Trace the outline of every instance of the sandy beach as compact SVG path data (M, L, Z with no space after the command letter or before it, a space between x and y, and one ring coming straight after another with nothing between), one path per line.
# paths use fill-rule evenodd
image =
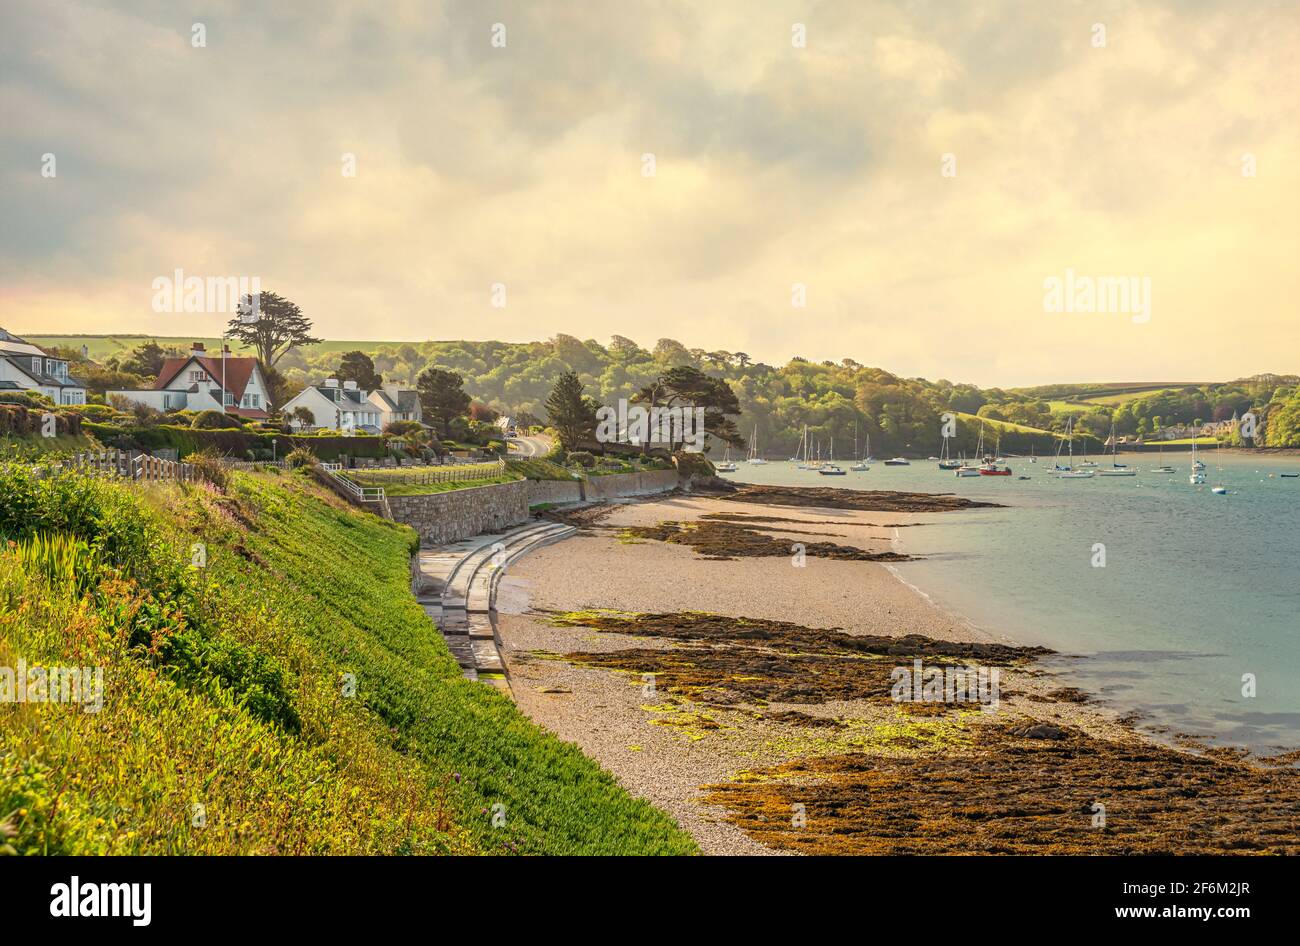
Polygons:
M1009 643L941 610L900 578L925 562L880 563L812 556L797 568L790 552L712 560L690 545L637 536L668 522L667 534L738 525L784 545L823 543L873 554L889 552L894 528L922 528L938 514L751 505L712 497L673 495L607 507L578 535L529 556L508 572L498 600L501 640L516 699L526 714L597 759L630 790L669 811L709 854L825 851L827 839L843 830L824 820L821 842L805 826L783 824L808 796L807 811L827 801L806 786L824 781L827 773L780 770L813 761L876 758L893 766L934 761L937 746L999 760L1008 746L984 746L988 738L1023 742L1031 748L1077 742L1062 766L1062 793L1075 757L1102 758L1098 746L1123 753L1146 743L1111 713L1068 692L1031 662L999 657L1002 695L997 712L983 712L976 706L904 708L890 701L881 680L832 688L823 663L787 670L768 661L772 654L814 655L822 644L807 635L834 629L863 640L920 635L932 641L991 647ZM718 622L710 622L703 640L691 640L690 611L772 624L764 651L714 633ZM579 613L605 610L655 616L621 628ZM838 652L839 665L880 670L909 664L906 655L846 663ZM1014 776L985 784L995 808L1018 789ZM792 788L779 798L748 798L746 792L769 779ZM1160 765L1180 767L1187 755L1160 747ZM864 842L873 819L898 814L861 812ZM685 628L661 637L655 629L688 620ZM1068 816L1065 831L1090 824L1085 817ZM925 800L900 794L894 805L923 805ZM872 849L911 850L909 842ZM1079 773L1085 787L1098 775Z

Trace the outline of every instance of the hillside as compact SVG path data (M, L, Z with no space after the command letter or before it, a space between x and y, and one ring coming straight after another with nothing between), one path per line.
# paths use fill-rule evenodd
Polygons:
M590 759L531 723L494 689L466 680L409 589L409 560L415 533L342 504L302 474L232 473L226 483L138 486L76 473L36 479L26 464L0 465L0 664L103 667L103 710L30 703L0 717L0 843L19 853L691 853L696 847L665 814L630 796ZM195 543L202 543L207 563L197 568Z
M1112 421L1122 436L1151 436L1157 429L1226 420L1252 409L1262 420L1262 441L1270 446L1300 446L1289 419L1268 435L1268 415L1278 411L1300 388L1296 375L1261 375L1222 383L1162 381L1046 385L1030 388L988 388L942 379L907 378L847 358L819 363L796 357L779 367L756 362L743 352L690 348L673 339L661 338L649 349L623 336L613 336L607 345L559 333L549 340L519 343L492 341L437 341L402 343L332 341L291 351L275 365L290 387L317 383L338 370L342 352L354 349L367 353L384 379L410 385L428 367L460 373L466 393L499 412L545 418L545 400L561 372L575 371L589 395L608 405L633 396L671 367L687 364L730 383L743 412L736 425L747 438L756 434L764 455L791 456L805 428L825 448L833 436L839 453L870 436L874 454L928 455L940 451L940 415L949 410L1005 423L1004 450L1026 453L1041 433L1060 434L1072 414L1078 435L1098 440L1108 437ZM107 362L114 372L129 340L125 335L104 339L71 337L36 337L37 342L75 347L84 342L95 352L110 346L119 352ZM978 431L973 425L964 425L954 449L972 452ZM184 349L190 339L158 339L159 343ZM105 381L121 387L121 375L108 373Z

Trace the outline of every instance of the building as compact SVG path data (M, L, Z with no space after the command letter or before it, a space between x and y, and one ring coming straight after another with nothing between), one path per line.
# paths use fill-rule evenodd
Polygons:
M382 421L382 408L357 388L356 381L344 381L341 386L337 379L329 378L321 385L307 387L281 407L281 412L290 425L300 430L324 428L360 431L366 433L380 433ZM301 408L311 415L311 422L305 423L295 415Z
M394 421L409 421L422 422L422 414L417 390L411 389L402 389L391 383L369 393L368 400L380 409L380 426L385 427Z
M216 358L208 355L202 342L195 342L189 355L165 360L153 389L108 391L109 398L120 397L132 403L142 404L160 411L191 411L216 410L252 419L265 419L269 417L268 388L258 360L254 357L234 357L226 346Z
M70 375L67 360L53 356L38 347L0 328L0 390L26 390L46 395L57 405L77 405L86 403L86 390L84 382Z

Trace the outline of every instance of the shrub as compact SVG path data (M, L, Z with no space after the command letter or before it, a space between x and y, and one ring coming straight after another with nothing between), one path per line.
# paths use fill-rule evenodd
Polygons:
M236 415L227 414L216 410L205 410L198 413L194 418L190 426L195 429L225 429L240 428L242 424Z
M195 468L196 473L200 479L211 484L224 492L229 484L229 471L222 462L221 455L209 448L190 454L185 460Z
M567 461L570 466L578 466L589 469L595 465L596 461L595 457L589 452L585 451L570 451L567 456Z
M285 458L291 468L314 467L318 466L320 462L317 457L312 451L300 446L291 451Z

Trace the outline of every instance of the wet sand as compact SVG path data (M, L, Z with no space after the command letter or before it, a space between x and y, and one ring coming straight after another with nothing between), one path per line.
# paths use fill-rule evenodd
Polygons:
M860 806L862 758L889 760L897 784L911 757L932 766L949 743L958 754L978 751L986 764L1047 745L1017 734L1041 724L1067 747L1081 783L1098 746L1129 748L1143 741L1104 707L1078 700L1030 661L1002 661L1000 711L987 714L969 706L902 707L888 700L882 674L911 660L897 654L847 669L875 673L870 683L826 672L862 655L837 652L836 636L815 633L833 627L855 637L920 635L938 641L1011 644L946 613L905 582L909 570L926 567L922 560L891 563L807 556L802 565L746 538L754 533L786 545L823 543L877 553L890 551L894 528L920 528L944 513L890 512L764 505L721 498L673 495L614 507L580 534L525 557L506 574L498 596L499 630L516 700L527 715L598 760L630 790L670 812L709 854L835 852L841 838L866 836L836 819ZM721 621L718 640L691 640L674 621L686 611L789 624L756 644L745 639L754 629L743 623ZM738 554L718 559L718 542L706 548L638 536L713 529L720 523L750 531L718 533ZM591 611L653 613L641 627L572 613ZM823 832L790 826L807 796ZM897 805L930 807L934 799L897 790ZM847 850L908 850L910 839L888 845L858 845ZM979 791L1004 792L1016 785L986 778ZM863 814L863 824L899 816L887 808ZM1015 836L1022 826L1012 817L1006 830ZM763 698L775 693L792 702Z

